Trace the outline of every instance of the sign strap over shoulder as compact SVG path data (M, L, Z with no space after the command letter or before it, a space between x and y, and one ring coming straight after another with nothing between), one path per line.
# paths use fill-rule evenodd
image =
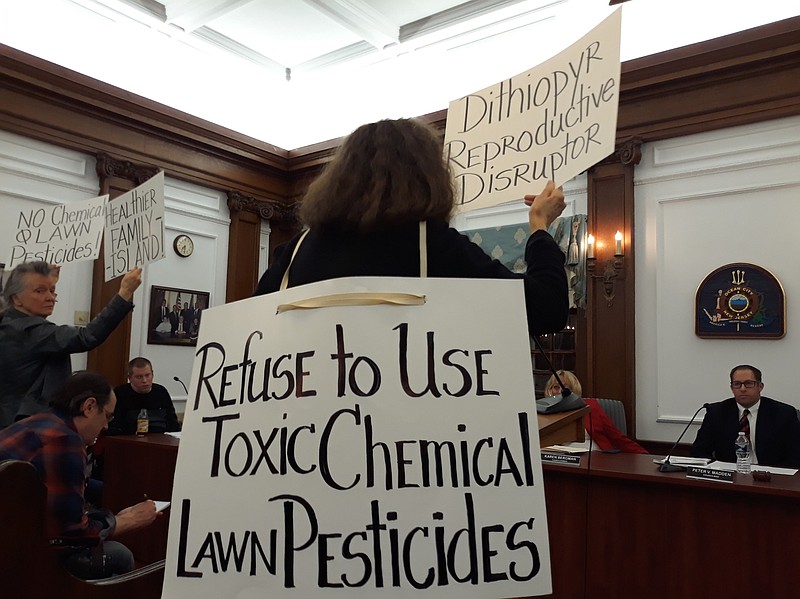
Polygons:
M280 290L285 290L288 286L288 281L290 268L302 242L309 233L310 229L306 229L298 241L291 256L289 264L287 267L280 284Z
M420 278L427 278L428 263L427 262L427 236L426 221L420 221L419 226L419 239L420 261Z
M419 226L420 278L427 278L428 263L427 265L427 232L426 221L420 221ZM280 291L288 288L289 271L290 271L292 264L301 244L311 229L306 229L298 241L293 251L290 261L282 278L280 286Z
M382 304L395 305L423 305L426 301L425 295L421 294L389 292L353 292L355 293L337 294L310 298L278 305L277 310L278 314L294 310L303 310L337 306L378 305ZM419 224L420 277L427 278L427 239L426 222L422 220ZM289 270L300 245L309 231L307 229L296 245L291 258L283 277L280 287L281 291L287 288Z

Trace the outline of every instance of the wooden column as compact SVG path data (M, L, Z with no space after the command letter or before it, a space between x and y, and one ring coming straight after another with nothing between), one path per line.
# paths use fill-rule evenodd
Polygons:
M226 302L247 298L252 296L260 276L259 269L259 250L262 219L270 221L273 232L270 243L270 253L276 244L285 242L298 228L294 214L294 207L285 205L278 201L272 202L260 199L231 190L227 192L230 215L230 224Z
M89 352L87 358L87 369L105 374L113 386L124 383L127 379L127 364L130 359L131 327L131 316L129 315L98 348ZM96 168L99 179L100 195L109 194L112 199L142 184L159 172L156 167L115 159L103 152L96 155L97 163ZM111 300L118 291L121 277L117 277L108 282L105 281L104 251L102 247L93 268L91 312L92 317L96 316ZM139 309L146 309L146 306L139 306Z
M634 166L641 158L641 140L633 139L624 144L611 156L591 169L588 174L588 233L595 235L595 258L589 266L585 342L587 347L585 386L594 396L621 400L624 404L630 436L635 436L635 364L634 309L634 191L633 180ZM621 255L616 255L615 233L619 230L622 234Z

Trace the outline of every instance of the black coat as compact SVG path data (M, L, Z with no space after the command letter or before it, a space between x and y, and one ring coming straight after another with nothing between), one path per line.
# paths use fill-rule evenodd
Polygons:
M796 408L790 405L762 396L758 409L755 434L755 451L760 465L794 468L800 468L800 422ZM735 447L735 440L738 434L739 411L735 398L729 398L723 401L710 404L691 450L692 456L713 458L725 462L736 462Z
M172 400L166 388L153 382L151 392L144 394L137 393L130 384L126 383L115 388L114 390L117 401L114 418L109 424L106 435L121 435L134 434L137 429L138 414L142 408L148 409L149 425L149 432L173 432L181 429Z
M427 225L428 276L450 278L523 279L524 283L529 332L536 334L557 332L565 326L568 315L568 295L563 253L551 236L545 231L537 231L528 238L525 251L526 273L513 273L498 261L492 259L479 247L446 223L430 221ZM419 223L409 223L384 231L363 235L348 233L311 231L303 241L290 269L289 287L335 278L354 276L387 276L416 277L420 276ZM277 291L297 243L298 236L286 245L260 279L255 295Z

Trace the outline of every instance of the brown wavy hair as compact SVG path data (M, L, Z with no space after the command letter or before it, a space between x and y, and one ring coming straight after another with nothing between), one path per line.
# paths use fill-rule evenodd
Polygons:
M453 178L443 155L442 145L434 129L418 120L411 119L381 120L363 125L350 134L329 164L308 188L299 210L300 220L313 230L355 231L365 233L382 230L393 226L426 220L450 221L455 205Z

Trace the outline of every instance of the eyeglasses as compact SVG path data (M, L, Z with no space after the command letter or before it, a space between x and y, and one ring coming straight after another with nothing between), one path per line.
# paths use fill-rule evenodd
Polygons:
M752 380L747 380L745 381L732 381L730 385L732 389L739 389L743 386L748 389L751 389L757 386L758 381Z
M114 412L109 413L104 409L106 408L102 408L103 412L104 415L107 421L107 423L109 423L114 420L115 414L114 416Z

